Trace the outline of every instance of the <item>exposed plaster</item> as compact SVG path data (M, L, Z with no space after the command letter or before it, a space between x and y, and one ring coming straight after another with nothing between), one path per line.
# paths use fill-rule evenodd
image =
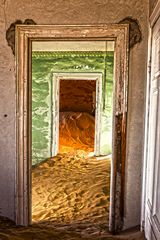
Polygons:
M127 169L125 177L125 212L124 214L125 218L124 224L125 228L134 227L140 223L140 210L141 194L140 190L141 184L141 175L140 177L142 163L143 149L143 117L138 117L144 113L144 101L146 82L146 70L148 26L148 1L144 0L117 0L113 1L99 0L97 5L96 0L90 1L80 0L76 1L72 0L68 1L55 1L52 5L50 0L41 1L7 0L5 9L7 17L7 29L15 20L19 19L23 20L27 18L32 18L39 24L59 24L63 25L74 24L89 24L112 23L117 23L128 16L131 16L139 21L143 37L143 41L135 46L130 52L129 75L128 111L127 138L126 169ZM15 177L16 151L15 147L16 143L15 128L15 94L16 84L14 70L14 58L5 38L5 33L3 5L2 2L5 0L0 0L0 58L0 84L1 94L0 117L1 124L0 135L0 144L1 148L0 155L0 167L2 170L0 176L0 196L3 196L0 202L1 214L14 220L15 204L14 190L15 182ZM8 117L4 118L6 112ZM136 49L138 46L138 52Z
M15 55L15 26L19 24L24 24L33 25L37 24L33 21L35 20L30 19L26 19L23 23L21 20L17 20L13 23L10 26L7 30L6 33L6 39L8 43L8 46L10 46L14 55ZM5 1L7 0L3 0Z
M142 41L142 37L141 28L137 19L133 19L132 17L127 17L125 18L118 23L123 24L129 24L129 47L132 48L138 43L140 43Z
M127 17L125 18L118 23L125 24L129 24L129 44L130 48L133 48L135 44L140 43L142 40L142 34L140 28L140 24L139 26L138 20L134 19L131 17ZM13 23L10 26L7 30L6 33L6 37L8 44L8 46L10 46L14 55L15 55L15 26L18 24L36 24L34 20L30 19L26 19L23 23L21 20L17 20ZM5 7L6 9L6 1L8 0L3 0L4 20L5 18L5 28L6 30L7 21Z

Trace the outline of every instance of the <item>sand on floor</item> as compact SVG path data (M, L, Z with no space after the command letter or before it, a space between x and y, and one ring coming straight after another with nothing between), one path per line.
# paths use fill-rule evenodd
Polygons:
M33 221L35 222L47 220L58 223L63 223L88 222L104 221L108 224L109 201L110 187L110 158L105 158L102 160L98 160L94 157L89 157L89 153L94 152L94 137L95 121L94 116L84 112L60 112L59 143L60 153L56 156L48 159L35 166L32 171L32 213Z
M108 224L109 203L110 183L110 159L97 160L95 157L87 157L86 152L82 151L59 154L58 155L43 162L34 168L32 172L32 216L34 222L48 220L60 223L70 223L82 221L93 222L99 221L104 221Z
M110 158L98 158L88 156L90 152L93 152L94 134L94 117L87 114L73 113L66 113L61 116L62 125L60 125L60 153L56 157L50 158L33 167L32 172L32 207L33 225L26 227L15 226L13 222L6 218L0 217L0 240L79 240L83 239L98 240L141 240L145 239L142 233L136 232L114 236L108 233L108 227L109 198L110 186Z
M76 150L84 150L88 152L93 152L94 150L94 145L95 125L95 117L85 112L60 112L59 117L59 151L62 152L68 152Z
M137 229L129 230L131 231L122 232L121 234L117 235L113 235L109 233L106 229L106 225L102 224L91 223L68 224L62 224L48 225L41 223L34 224L27 227L17 226L13 222L6 218L2 217L0 217L0 240L88 240L86 239L95 240L144 240L144 234Z

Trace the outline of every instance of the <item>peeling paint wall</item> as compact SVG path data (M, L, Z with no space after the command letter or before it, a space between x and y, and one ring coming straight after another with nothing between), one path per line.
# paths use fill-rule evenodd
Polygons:
M91 72L101 73L103 77L103 100L104 106L102 106L102 110L101 129L102 132L101 137L101 141L100 150L102 155L109 154L111 153L111 140L110 136L112 131L112 100L113 78L113 72L114 52L34 52L32 55L32 165L36 164L46 159L47 158L51 157L51 139L52 135L51 116L51 106L53 78L53 74L57 72L88 73ZM67 104L67 99L65 101ZM70 111L72 110L70 107Z
M140 209L141 187L141 171L143 156L144 114L144 102L146 82L147 37L148 27L148 1L144 0L92 0L88 1L82 0L59 0L55 1L49 0L39 0L41 1L30 0L26 1L22 0L0 0L0 87L1 91L0 112L0 165L0 214L8 217L14 220L15 206L15 174L16 154L15 121L15 94L16 90L15 73L15 60L11 49L8 45L6 39L6 31L12 23L18 19L24 20L27 19L32 19L38 24L89 24L112 23L117 23L129 16L138 20L141 27L142 35L142 42L135 45L131 50L129 60L130 61L129 70L128 122L127 131L127 148L125 198L125 220L124 224L126 228L140 224Z

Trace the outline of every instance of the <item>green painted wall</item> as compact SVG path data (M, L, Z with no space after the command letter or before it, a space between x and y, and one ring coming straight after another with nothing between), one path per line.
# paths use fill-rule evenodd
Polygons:
M102 154L107 154L111 152L111 139L109 139L111 134L112 102L113 80L113 52L108 52L107 54L103 52L33 52L32 55L32 161L33 165L42 161L47 158L51 156L51 92L52 76L54 72L98 72L103 74L103 92L105 97L103 99L102 128L102 139L101 143L102 149Z

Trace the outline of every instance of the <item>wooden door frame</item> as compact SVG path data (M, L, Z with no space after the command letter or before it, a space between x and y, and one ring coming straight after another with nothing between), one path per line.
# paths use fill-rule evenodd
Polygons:
M31 109L32 95L31 60L32 41L82 41L115 41L114 68L114 88L113 111L113 137L112 152L111 175L111 183L109 224L109 228L112 233L119 231L123 228L124 208L124 187L125 169L126 147L126 128L127 106L128 73L128 52L129 28L127 24L102 24L98 25L16 25L16 76L17 80L16 99L16 150L16 182L15 186L16 208L16 224L27 225L31 222L31 146L32 142L31 135L31 119L32 113Z
M52 97L51 95L52 103L52 124L51 122L52 128L52 142L51 147L52 151L52 156L56 156L59 151L59 114L60 108L59 110L60 84L60 80L80 80L78 81L85 80L96 81L96 98L95 119L95 132L94 149L94 153L95 157L100 155L101 125L101 120L102 100L102 73L90 72L91 73L73 72L59 72L57 73L53 73L52 84Z

